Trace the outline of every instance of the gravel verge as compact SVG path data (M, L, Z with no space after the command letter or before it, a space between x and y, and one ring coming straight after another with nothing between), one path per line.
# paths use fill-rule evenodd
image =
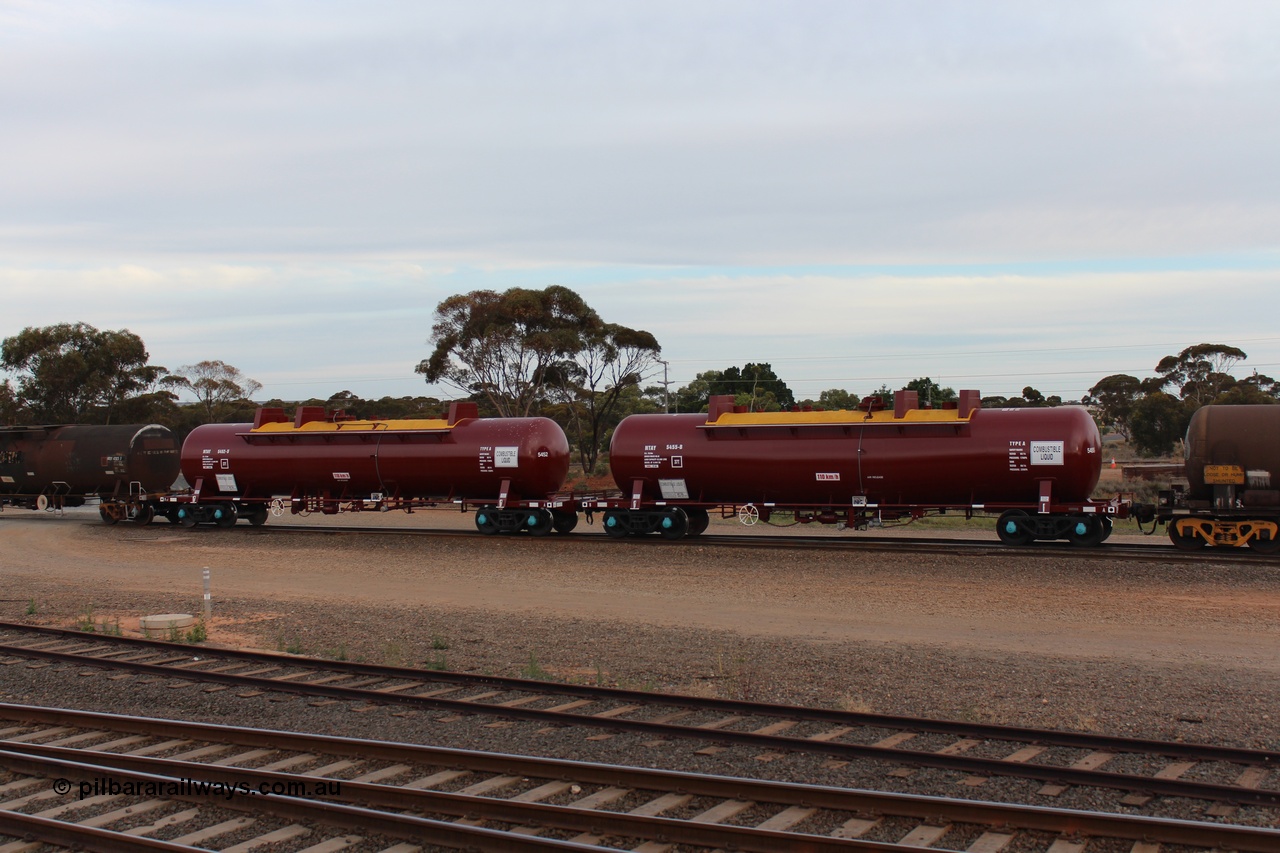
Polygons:
M1088 561L942 558L884 555L857 561L825 554L680 547L649 548L606 542L587 547L544 541L436 540L428 545L401 537L319 537L263 531L180 531L166 526L109 528L62 519L17 520L0 519L0 619L71 627L82 621L130 631L141 614L201 611L197 565L214 565L215 601L209 642L403 666L442 666L463 671L616 685L627 688L1280 750L1280 670L1274 663L1280 583L1273 570ZM842 785L1034 802L1033 783L999 780L957 791L954 775L923 770L906 779L885 776L883 767L838 766L813 757L698 756L681 743L646 745L624 734L601 741L470 717L443 724L435 714L384 708L364 712L279 696L239 699L229 691L213 693L20 664L0 668L0 701L257 726ZM1010 623L1046 626L1044 631L1081 642L1062 651L999 631ZM1056 805L1129 811L1108 794L1068 792ZM1198 817L1200 808L1156 801L1145 812ZM1252 823L1269 818L1243 809L1231 820ZM862 638L858 627L871 618L876 639ZM848 612L847 630L826 630Z

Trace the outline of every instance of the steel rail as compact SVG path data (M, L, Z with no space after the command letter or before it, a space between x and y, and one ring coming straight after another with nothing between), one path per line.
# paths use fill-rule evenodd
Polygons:
M1031 558L1076 558L1084 560L1152 561L1193 564L1213 563L1249 566L1280 566L1280 554L1263 554L1244 547L1208 547L1198 551L1182 551L1163 541L1145 545L1117 542L1086 548L1075 547L1054 542L1035 542L1025 546L1005 546L997 540L954 539L930 537L891 537L864 534L851 538L836 536L714 533L673 541L657 536L627 537L634 546L675 547L695 543L700 546L720 548L737 547L791 550L845 550L894 553L953 554L957 551L976 552L983 556L1025 556ZM487 536L476 531L450 528L363 527L332 525L269 524L263 527L218 529L176 527L175 532L226 536L235 529L246 535L269 535L273 532L311 534L398 535L482 539L489 541L528 541L535 537ZM605 533L579 533L544 537L550 542L588 544L614 540ZM86 526L101 527L101 523L85 520Z
M218 802L219 807L271 816L294 821L310 821L349 830L358 830L411 840L428 840L433 844L458 848L493 852L557 850L578 851L597 851L603 849L597 846L520 834L330 802L311 801L285 794L246 798L225 798ZM0 764L15 772L33 776L47 777L55 773L61 778L82 780L100 778L103 768L92 763L40 757L0 750ZM113 769L118 777L134 782L164 786L173 781L172 777L123 769ZM165 795L169 799L208 804L210 797L179 792ZM0 818L9 813L0 809Z
M90 853L132 853L136 851L170 851L174 853L208 853L208 849L81 825L48 818L0 809L0 836L7 835Z
M764 853L801 849L818 853L856 850L877 851L902 850L900 845L717 824L700 824L684 820L507 800L499 798L347 781L341 781L341 802L372 810L393 809L417 810L430 813L609 836L616 836ZM105 769L118 777L131 780L198 780L224 784L287 785L314 781L314 777L244 768L223 767L187 762L96 753L82 757L77 750L21 745L0 745L0 765L16 773L51 775L54 771L63 777L83 782L101 779ZM1152 826L1130 826L1130 838L1151 837ZM1248 835L1237 833L1231 836L1248 845ZM177 796L173 798L199 802L206 798ZM342 822L344 828L355 829L361 826ZM1238 850L1256 850L1249 846L1237 846ZM1280 841L1280 831L1272 839Z
M285 681L233 673L174 668L164 665L90 657L42 649L0 646L0 652L73 664L145 673L166 678L215 682L273 692L326 697L339 700L424 707L463 715L480 714L562 727L582 727L642 734L652 737L741 745L772 751L819 754L847 760L860 759L942 769L984 776L1015 777L1050 783L1114 789L1158 795L1275 806L1280 804L1280 791L1223 784L985 758L890 746L867 745L761 733L707 728L610 716L576 714L509 705L494 705L439 697L291 680ZM1280 756L1265 751L1226 749L1248 757L1247 764L1275 766ZM1200 760L1224 760L1197 756L1194 748L1154 741L1158 754L1177 751L1181 756ZM1032 744L1054 736L1050 731L1032 730L1020 739L1004 736L999 739ZM648 705L679 705L676 697L650 697ZM1223 748L1209 746L1206 750L1216 756L1224 755ZM920 721L908 719L898 729L908 729ZM958 727L949 734L964 734L963 724L951 724ZM533 683L522 688L530 692L541 692ZM1087 741L1091 744L1104 744L1106 739Z
M109 636L68 629L0 622L0 630L60 637L78 641L119 646L194 657L219 658L277 665L283 668L304 668L435 684L498 687L506 691L536 693L651 706L671 706L751 717L763 717L948 735L978 739L1152 755L1280 768L1280 752L1245 748L967 722L795 706L542 681L496 676L318 659L276 653L202 647L157 640ZM113 661L109 658L0 644L0 653L95 666L99 664L174 677L205 674L204 670L157 667L143 662ZM291 683L225 673L207 673L212 681L258 687L267 682L278 692ZM464 710L499 713L506 711L500 705L465 703ZM360 691L359 697L386 701L396 696L375 690ZM294 686L326 687L293 681ZM441 706L456 711L455 705Z
M160 720L145 720L90 712L11 706L29 723L115 732L140 731L159 738L178 736L187 741L261 746L310 754L353 755L515 776L575 781L624 788L685 793L722 799L814 807L849 812L1065 834L1079 832L1097 836L1271 851L1280 843L1280 830L1220 824L951 799L674 772L335 737ZM341 799L366 807L407 809L596 832L605 820L610 833L716 846L732 843L745 850L795 849L775 842L820 839L824 844L811 849L852 849L844 840L765 830L737 827L707 832L705 824L681 829L687 822L507 800L343 780ZM0 764L18 772L30 772L17 754L91 766L96 772L78 778L99 779L104 769L180 779L198 779L230 785L251 781L264 785L315 780L319 777L190 762L27 743L0 743Z
M786 550L830 550L887 553L954 554L958 551L996 557L1073 558L1088 560L1149 561L1197 564L1209 562L1253 566L1280 566L1280 555L1261 554L1246 548L1208 548L1194 552L1181 551L1168 543L1139 544L1112 542L1089 548L1082 548L1050 542L1038 542L1016 547L1001 544L997 539L985 540L956 538L861 536L850 538L832 536L717 533L673 541L657 536L628 537L627 543L636 547L680 547L695 543L700 547L729 548L735 547ZM482 538L486 541L529 541L536 537L486 536L476 531L446 529L293 525L276 524L242 531L248 535L269 535L271 531L311 534L428 536L471 539ZM547 541L578 546L617 541L604 534L576 533L544 537Z

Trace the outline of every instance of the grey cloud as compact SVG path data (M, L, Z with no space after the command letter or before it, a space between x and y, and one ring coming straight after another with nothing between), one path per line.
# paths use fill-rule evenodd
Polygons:
M44 227L22 250L92 250L104 240L125 251L451 251L491 258L639 262L841 262L1055 257L1082 252L1149 254L1247 249L1276 230L1277 170L1270 167L1280 129L1275 42L1280 12L1269 4L808 3L378 3L353 7L329 3L120 5L80 22L39 7L10 15L10 35L0 37L0 106L9 121L0 156L23 167L0 173L0 229ZM1199 207L1256 223L1247 242L1189 212ZM1053 231L1013 227L1042 211ZM84 226L69 244L66 225Z

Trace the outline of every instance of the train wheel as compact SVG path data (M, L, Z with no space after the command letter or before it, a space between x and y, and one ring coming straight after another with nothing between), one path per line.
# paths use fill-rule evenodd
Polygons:
M214 510L213 515L215 523L218 527L225 528L233 527L236 523L238 515L234 504L228 504L224 507L220 507Z
M671 508L664 513L659 523L659 531L663 538L670 540L676 540L685 536L689 529L690 525L688 517L681 508Z
M558 511L553 511L553 527L556 533L562 534L566 534L575 529L578 523L578 516L576 512Z
M198 523L194 513L189 508L182 508L177 511L177 523L186 528L193 528Z
M488 508L482 508L476 512L475 519L475 523L478 531L483 534L488 535L496 534L499 530L497 522Z
M1106 541L1112 534L1114 525L1112 519L1107 516L1099 516L1097 520L1101 523L1103 531L1101 541Z
M528 510L525 521L525 527L533 536L544 536L549 534L553 528L553 517L549 511L541 509Z
M247 515L247 519L252 526L261 526L265 524L268 519L269 512L266 506L259 505L254 507Z
M131 521L140 526L145 526L151 523L155 515L154 508L147 504L144 504L138 508L135 514L131 516Z
M1097 518L1085 516L1078 516L1070 520L1071 524L1066 533L1067 540L1071 545L1079 547L1094 547L1101 543L1105 532Z
M1193 528L1184 533L1179 530L1179 524L1184 519L1176 519L1169 522L1168 529L1168 534L1171 541L1178 549L1189 551L1199 550L1208 544L1206 539Z
M113 514L109 512L105 506L100 506L99 510L101 519L105 523L109 525L113 525L117 523L118 519Z
M1025 528L1027 513L1021 510L1008 510L999 517L996 528L999 539L1004 544L1014 546L1023 546L1029 544L1034 538L1034 534Z
M614 511L605 512L602 525L606 533L611 537L620 539L625 537L629 534L623 513Z
M708 510L695 508L685 510L689 520L689 525L688 536L697 536L705 532L709 525L710 520Z
M1272 554L1280 552L1280 539L1272 538L1262 539L1255 535L1255 536L1249 539L1247 543L1249 548L1261 554ZM1265 530L1259 532L1270 532Z

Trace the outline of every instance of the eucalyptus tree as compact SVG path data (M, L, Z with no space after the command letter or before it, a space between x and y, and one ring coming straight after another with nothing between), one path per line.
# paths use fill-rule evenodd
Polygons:
M958 395L954 388L941 386L929 377L922 377L912 380L905 385L906 390L917 391L919 403L939 404L943 402L958 400Z
M149 355L141 338L127 330L100 330L83 322L26 328L21 332L0 342L0 365L16 375L17 384L12 393L12 404L30 421L53 423L88 422L108 423L119 418L121 411L132 398L151 393L167 394L155 389L168 383L166 368L149 364Z
M791 408L796 402L793 391L776 374L769 363L747 363L743 367L731 366L723 370L712 370L697 374L694 380L677 390L675 399L679 412L699 412L707 409L710 395L734 395L736 404L745 406L751 411L777 411Z
M575 439L583 469L588 473L593 471L601 453L604 434L620 420L628 400L624 393L628 388L639 387L649 372L654 368L661 349L655 337L649 332L609 323L604 323L589 330L582 339L580 349L570 357L557 363L550 372L550 397L562 404L565 418Z
M1177 443L1185 434L1195 407L1164 391L1154 391L1136 403L1131 414L1130 423L1131 439L1135 447L1141 455L1151 457L1167 455L1172 453Z
M451 296L437 305L431 338L432 354L414 368L428 383L443 383L467 395L485 398L500 416L529 416L542 402L552 366L576 354L602 321L576 292L561 286L551 286L541 291L514 287L503 292L482 290Z
M584 470L591 471L600 455L603 438L609 428L625 411L625 390L640 385L656 363L660 348L652 333L606 322L572 289L554 285L541 290L512 288L502 292L483 290L452 296L438 304L431 336L432 354L414 368L428 382L445 384L484 403L499 416L527 416L544 410L557 417L573 436Z
M1114 374L1103 378L1090 388L1084 402L1096 405L1099 420L1128 441L1131 433L1130 422L1136 404L1142 399L1144 393L1143 382L1136 377L1126 374Z
M262 388L262 384L246 376L237 368L220 360L205 360L192 365L183 366L174 374L176 387L182 387L194 394L201 408L206 423L215 422L232 409L237 409Z
M1159 390L1177 385L1179 396L1196 407L1208 404L1235 385L1236 381L1229 371L1238 363L1247 358L1246 352L1236 347L1222 344L1201 343L1184 349L1176 355L1165 356L1157 365L1154 371L1158 374Z

